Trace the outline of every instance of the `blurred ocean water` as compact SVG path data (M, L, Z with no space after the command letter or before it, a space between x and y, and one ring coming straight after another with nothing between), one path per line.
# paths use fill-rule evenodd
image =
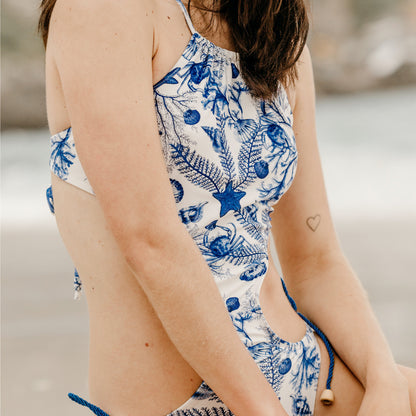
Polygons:
M334 96L318 99L316 112L318 139L328 196L334 220L349 220L355 218L387 219L398 216L416 220L416 109L416 85L412 87L342 96ZM50 182L49 161L49 132L45 130L15 130L3 132L1 141L2 205L2 226L7 227L24 227L28 225L56 226L46 202L45 191Z
M322 162L328 195L334 217L341 219L351 219L355 217L369 218L377 220L400 216L416 219L416 86L407 88L326 98L317 102L317 126Z

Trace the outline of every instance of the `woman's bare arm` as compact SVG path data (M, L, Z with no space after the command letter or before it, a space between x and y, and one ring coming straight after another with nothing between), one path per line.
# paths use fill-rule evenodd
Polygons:
M272 216L272 230L283 272L289 290L302 312L313 321L325 332L339 355L368 391L375 387L389 389L391 394L400 385L400 391L405 391L404 380L394 361L392 354L368 301L366 293L343 253L333 225L326 195L317 142L315 122L315 95L312 65L309 51L306 47L299 62L299 78L294 92L295 102L293 111L294 117L294 129L299 155L297 171L293 184L276 206ZM406 414L399 412L390 414Z
M237 416L266 415L285 415L277 396L237 335L209 268L193 240L179 219L161 148L156 119L152 85L153 26L152 0L124 0L116 2L108 0L62 0L57 2L50 29L51 49L61 78L62 86L80 160L104 213L106 220L122 251L128 264L148 297L169 336L181 354Z

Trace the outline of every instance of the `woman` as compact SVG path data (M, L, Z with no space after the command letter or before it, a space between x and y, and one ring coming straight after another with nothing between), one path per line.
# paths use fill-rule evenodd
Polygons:
M47 195L61 235L76 266L76 289L86 292L90 321L89 402L71 392L68 397L90 408L96 415L250 415L415 415L415 371L397 365L372 312L365 293L342 252L330 217L318 153L314 116L314 90L311 59L305 43L309 24L303 0L219 0L184 4L179 0L130 0L118 1L43 0L40 24L46 46L47 107L51 134L51 185ZM287 294L270 256L270 229L275 242L288 288L302 313Z

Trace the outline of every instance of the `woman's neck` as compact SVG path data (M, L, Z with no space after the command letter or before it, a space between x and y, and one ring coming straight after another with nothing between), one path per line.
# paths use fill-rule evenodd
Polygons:
M203 8L211 9L215 7L215 0L183 0L184 5L188 8L188 4L190 3L189 9L192 22L196 30L206 37L218 46L231 50L235 50L234 44L232 38L228 25L225 21L220 19L218 15Z

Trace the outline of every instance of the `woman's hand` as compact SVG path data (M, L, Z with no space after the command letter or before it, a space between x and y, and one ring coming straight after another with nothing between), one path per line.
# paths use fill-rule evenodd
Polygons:
M357 416L371 416L375 415L380 416L412 416L410 402L408 380L400 374L391 377L388 381L378 382L372 383L368 385L359 411Z

